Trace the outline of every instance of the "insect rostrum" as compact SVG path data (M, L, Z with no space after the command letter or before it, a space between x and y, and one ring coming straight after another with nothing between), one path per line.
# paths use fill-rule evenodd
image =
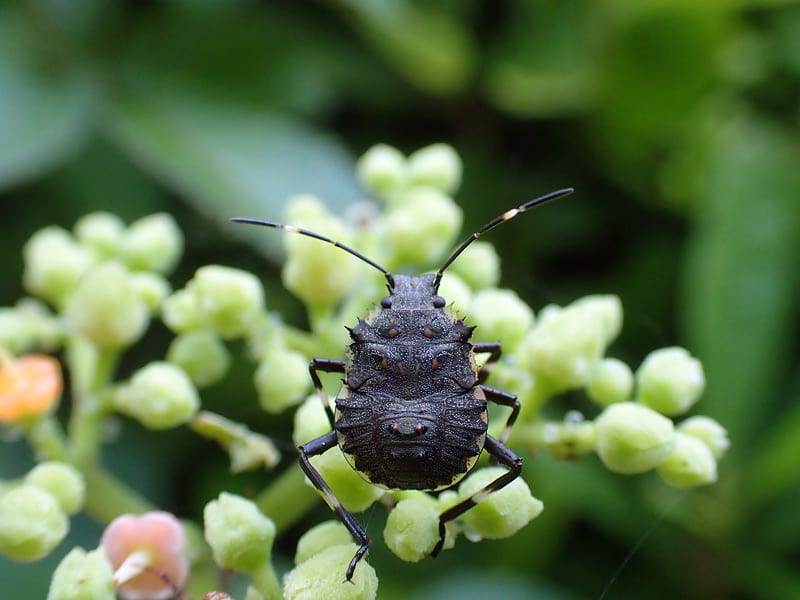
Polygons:
M459 482L471 469L483 450L509 470L439 516L439 541L431 553L435 557L443 547L446 524L519 476L523 461L504 444L520 409L516 396L484 385L488 367L501 356L500 342L471 344L472 329L447 308L445 299L437 294L444 271L470 244L486 232L537 205L573 192L567 188L542 196L506 212L484 225L458 246L436 273L417 276L395 275L358 251L320 234L297 227L242 217L232 220L275 228L331 243L381 271L386 277L389 293L371 313L349 329L351 340L347 360L313 358L308 370L324 405L332 431L299 447L299 463L305 473L360 545L345 574L350 581L359 561L367 551L369 540L365 531L339 501L309 459L338 445L354 469L374 484L393 489L441 490ZM487 400L512 408L500 440L488 434ZM331 409L317 372L343 373L344 385L335 402L335 413ZM477 368L475 354L489 353L484 369Z

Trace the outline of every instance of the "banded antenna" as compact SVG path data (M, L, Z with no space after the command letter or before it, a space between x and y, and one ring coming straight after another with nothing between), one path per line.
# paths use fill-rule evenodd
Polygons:
M438 290L444 272L473 242L477 240L485 233L501 224L534 207L544 203L573 193L573 188L564 188L531 200L515 208L509 210L487 223L476 231L453 251L449 257L437 271L434 280L434 293ZM231 218L233 222L250 224L284 230L284 231L309 237L328 243L343 250L380 271L386 277L390 290L394 290L394 278L390 271L360 252L338 241L316 232L292 225L287 225L271 221L242 217Z
M479 239L482 235L499 225L508 221L534 207L549 201L555 199L568 195L574 192L574 188L565 188L547 194L529 201L516 208L511 209L487 223L476 231L459 246L453 252L439 269L434 280L434 291L438 291L439 286L444 272L455 260L459 256L475 241Z
M235 217L230 220L234 222L250 224L280 229L292 233L307 236L330 244L343 250L382 272L386 278L390 288L394 289L394 280L392 275L387 269L358 251L338 241L313 231L291 225L285 225L277 222L241 217Z

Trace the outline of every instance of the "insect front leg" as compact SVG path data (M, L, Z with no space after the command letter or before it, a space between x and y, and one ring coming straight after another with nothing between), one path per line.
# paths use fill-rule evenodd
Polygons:
M491 436L487 435L485 440L484 449L500 463L509 468L508 472L503 474L469 497L443 512L439 519L439 532L440 538L430 555L435 557L439 554L444 544L446 532L446 523L454 519L483 501L491 494L506 486L520 475L522 466L522 459L502 443Z
M309 372L315 388L322 403L331 427L334 428L334 415L326 392L317 373L319 371L329 373L346 373L346 362L341 360L317 358L313 358L310 362L309 367Z
M300 466L315 488L320 491L325 502L335 513L351 534L358 542L360 546L350 562L346 572L346 580L351 582L356 566L368 549L369 539L365 531L350 513L346 510L317 470L313 466L310 461L311 456L320 455L337 445L337 433L332 431L298 448Z
M482 385L491 373L492 367L499 359L502 353L501 343L497 341L494 342L487 342L477 343L473 345L473 351L475 354L490 353L489 357L483 365L478 373L478 381Z

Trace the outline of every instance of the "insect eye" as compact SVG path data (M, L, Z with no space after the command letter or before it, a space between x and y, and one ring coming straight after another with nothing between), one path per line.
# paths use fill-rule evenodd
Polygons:
M446 305L446 300L442 297L438 295L437 295L433 297L433 307L436 308L442 308Z
M381 303L380 301L381 307L386 309L391 308L392 304L392 300L391 296L387 296L383 298L382 297Z

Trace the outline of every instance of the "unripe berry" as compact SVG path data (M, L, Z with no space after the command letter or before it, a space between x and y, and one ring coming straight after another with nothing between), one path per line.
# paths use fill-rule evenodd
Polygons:
M204 510L204 523L205 537L213 552L215 563L221 567L245 573L256 573L270 560L272 547L276 532L274 523L260 512L254 503L238 496L223 492L217 499L207 504Z
M709 447L700 439L677 431L675 435L675 444L671 452L661 463L658 467L659 476L672 486L684 489L710 484L717 480L717 464Z
M83 505L85 494L85 485L83 477L80 472L70 465L64 463L52 461L38 464L25 476L25 483L34 485L48 492L58 501L62 511L70 516L80 510Z
M113 400L116 409L136 419L148 428L157 430L175 427L189 421L198 410L200 403L197 392L186 373L179 367L166 362L152 362L134 373L129 382L120 386L114 393Z
M705 378L701 363L690 355L685 349L678 347L661 348L650 353L636 372L638 401L663 414L671 416L683 414L700 398L705 386Z
M50 553L66 536L68 529L68 520L59 503L53 495L37 486L25 483L0 495L0 551L13 560L26 562L40 559Z
M600 458L607 468L617 473L628 474L642 473L659 465L672 451L675 441L675 435L672 421L649 408L632 402L623 402L609 405L595 421L597 452Z
M615 358L604 358L596 363L591 373L586 390L589 398L601 406L607 406L612 404L629 400L632 392L634 381L634 376L627 364Z
M456 192L461 182L462 172L462 161L450 144L436 143L420 149L408 156L408 167L411 184L431 186L448 194L452 194Z

